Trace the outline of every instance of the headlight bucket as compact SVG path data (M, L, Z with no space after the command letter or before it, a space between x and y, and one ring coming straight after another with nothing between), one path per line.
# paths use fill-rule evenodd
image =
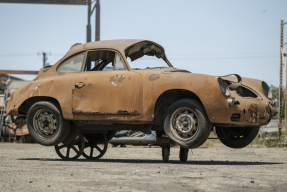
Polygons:
M262 81L262 88L264 93L267 98L272 99L272 93L270 88L267 84L266 82Z
M221 78L218 78L218 82L221 90L224 95L229 96L230 96L229 89L228 91L228 86L225 81Z

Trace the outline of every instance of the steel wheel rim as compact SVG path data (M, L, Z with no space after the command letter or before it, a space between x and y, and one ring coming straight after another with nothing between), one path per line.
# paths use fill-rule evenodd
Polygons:
M53 111L47 108L43 109L41 109L36 112L33 118L33 125L34 129L42 138L46 139L50 139L54 137L57 133L59 128L58 118L57 117Z
M178 139L182 141L187 141L192 139L197 133L199 129L199 119L196 113L191 109L187 107L183 107L174 111L170 119L170 126L172 134Z

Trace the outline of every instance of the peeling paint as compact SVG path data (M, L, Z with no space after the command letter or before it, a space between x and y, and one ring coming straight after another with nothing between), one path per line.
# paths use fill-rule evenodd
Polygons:
M96 112L88 111L78 110L72 109L73 113L75 114L90 115L127 115L138 116L142 114L140 113L139 112L135 110L130 112L126 110L120 110L116 113L104 112L100 112L94 111Z
M249 110L248 108L249 117L249 121L255 123L257 120L257 110L258 112L257 105L255 104L251 104Z
M149 79L150 81L154 81L160 77L159 74L153 74L151 75L150 75Z
M73 96L73 99L78 99L81 103L83 100L83 98L79 96Z
M125 77L126 76L121 75L118 80L118 83L121 83L122 81Z

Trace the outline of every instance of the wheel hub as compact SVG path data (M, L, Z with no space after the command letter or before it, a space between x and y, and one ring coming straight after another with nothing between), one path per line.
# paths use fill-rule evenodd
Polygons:
M193 134L192 133L196 128L196 122L192 115L187 113L185 114L179 114L179 115L176 119L176 126L177 130L182 134L187 135Z
M198 131L199 127L198 117L196 113L191 109L187 107L183 107L176 110L175 110L171 116L170 121L171 131L174 136L178 139L182 141L187 141L191 139L195 136Z
M57 124L57 120L53 113L50 112L46 110L40 110L35 114L34 119L34 127L41 135L45 137L46 136L52 136L56 133L58 125Z

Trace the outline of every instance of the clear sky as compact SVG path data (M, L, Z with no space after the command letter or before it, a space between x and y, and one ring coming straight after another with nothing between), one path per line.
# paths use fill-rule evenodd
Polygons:
M280 19L287 21L287 0L179 0L175 1L163 0L146 0L142 1L128 0L101 0L101 40L118 39L145 39L154 41L160 44L165 48L167 56L173 65L177 68L187 69L192 72L214 75L224 75L232 73L236 73L242 76L265 80L268 84L279 85ZM42 66L42 56L37 54L44 51L49 53L48 58L48 63L53 64L59 60L69 49L75 43L86 43L87 6L67 5L14 4L0 3L0 69L23 70L39 70ZM92 39L94 42L94 14L92 20ZM35 76L20 75L21 78L30 80ZM287 43L287 24L284 37Z

